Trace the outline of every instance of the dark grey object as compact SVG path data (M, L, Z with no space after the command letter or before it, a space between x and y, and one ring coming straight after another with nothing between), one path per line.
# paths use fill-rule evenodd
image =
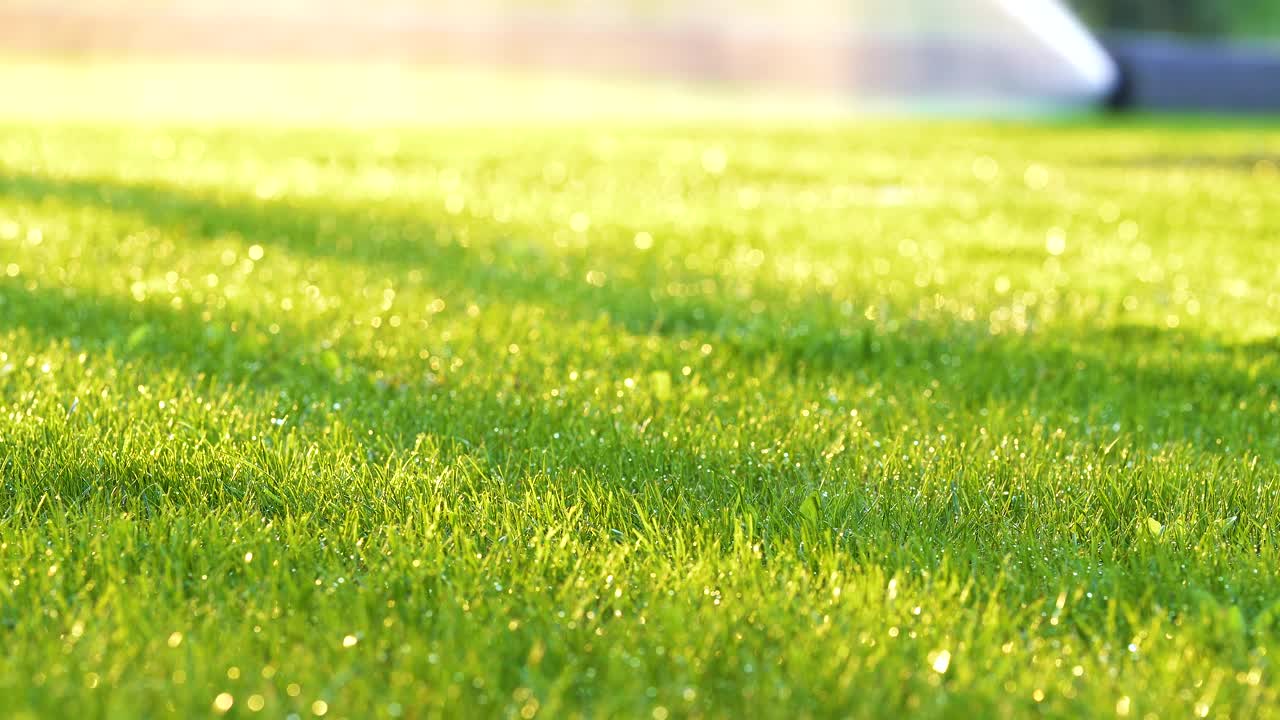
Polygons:
M1111 104L1119 109L1249 113L1280 113L1280 47L1192 41L1163 36L1141 35L1120 35L1104 39L1104 44L1120 68L1121 80Z

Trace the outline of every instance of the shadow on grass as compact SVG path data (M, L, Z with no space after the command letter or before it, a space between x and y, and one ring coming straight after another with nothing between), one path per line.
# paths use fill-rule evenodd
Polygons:
M605 321L623 333L710 342L752 371L776 372L793 379L847 378L912 395L936 383L964 415L989 405L1015 406L1059 424L1072 417L1147 427L1159 437L1212 446L1215 437L1245 428L1253 438L1276 430L1274 416L1240 412L1240 405L1274 399L1280 392L1274 344L1224 347L1190 333L1136 326L1047 332L1026 336L992 335L984 325L956 321L944 324L905 319L891 326L843 316L823 295L810 290L784 307L757 316L722 294L672 298L653 291L671 278L658 262L629 255L552 254L518 237L532 237L538 229L434 223L426 213L395 205L345 205L327 200L267 202L245 197L208 194L171 187L115 181L8 174L0 177L0 193L26 203L52 202L136 216L140 222L191 242L213 242L231 235L313 259L330 259L368 272L400 279L419 272L427 286L542 307L550 316L573 324ZM253 316L221 312L205 323L196 311L48 288L31 292L11 282L0 285L0 327L19 325L49 339L69 338L241 384L301 383L317 390L335 382L325 352L361 359L360 347L322 348L311 329L284 325L274 334ZM602 289L581 282L588 268L599 261L628 268ZM467 232L486 235L470 246L456 239ZM782 298L791 289L762 288ZM689 276L690 283L715 279Z
M1003 474L998 480L1031 494L1031 500L1004 507L996 520L990 497L992 479L980 462L946 468L954 491L930 477L933 468L901 466L889 480L871 467L875 459L846 456L841 466L796 454L797 462L749 471L763 477L726 479L742 469L745 450L686 446L676 435L620 431L599 436L570 421L577 408L532 417L565 433L551 476L541 440L529 435L514 439L487 431L512 424L511 408L494 400L494 387L483 383L461 388L448 404L429 401L429 392L397 393L374 381L371 365L339 377L320 359L324 351L304 328L289 325L270 335L248 315L225 315L213 323L201 323L198 311L60 289L25 290L14 282L0 282L0 335L13 328L36 339L94 353L201 382L243 385L261 400L288 397L324 407L339 399L356 438L353 469L365 461L377 466L374 444L362 445L366 428L386 436L385 456L403 456L422 436L395 436L393 428L413 428L431 438L439 468L457 462L478 462L481 485L464 490L518 498L547 491L537 484L554 479L564 497L609 511L607 517L586 513L580 532L612 542L615 528L634 529L639 521L626 515L617 496L658 495L673 526L725 517L725 511L753 513L763 531L787 538L799 532L798 506L821 486L823 472L839 476L835 496L822 511L831 528L873 527L896 538L914 563L942 551L953 540L982 538L1004 544L1029 540L1011 528L1034 527L1059 488L1054 482L1034 483ZM1133 396L1149 400L1128 409L1155 430L1163 391L1149 383L1185 383L1172 389L1182 401L1197 375L1145 370L1130 362L1036 350L1032 344L997 339L925 375L878 354L869 355L870 376L887 392L905 397L930 387L930 373L944 380L938 398L962 397L1000 365L1004 370L975 402L999 411L1030 412L1025 424L1046 420L1069 426L1067 416L1105 413L1126 382L1135 382ZM335 522L380 488L371 480L311 496L282 482L309 456L297 450L264 451L255 443L236 442L230 450L254 461L248 472L234 460L201 466L200 474L216 480L217 494L170 496L169 481L134 457L111 456L109 468L51 464L49 473L62 472L62 495L73 498L92 495L103 472L121 482L111 492L157 507L167 501L198 505L251 497L265 515L304 511ZM1165 416L1163 433L1216 454L1227 449L1214 443L1231 422L1254 422L1255 454L1278 459L1276 422L1236 412L1232 396L1220 411L1216 405ZM1108 514L1102 526L1122 538L1151 502L1177 503L1177 488L1143 489L1137 476L1131 486L1106 489L1089 498L1091 510ZM946 420L980 426L991 421L975 406L962 408ZM1238 391L1252 382L1230 370L1216 380ZM222 444L217 433L202 427L191 432L211 447ZM1177 434L1179 418L1202 435ZM1036 472L1054 478L1055 470L1042 465ZM898 479L899 470L920 475ZM426 490L401 489L408 497ZM881 438L896 428L879 428ZM925 420L942 421L942 412Z
M134 216L183 242L216 242L230 234L306 258L331 259L361 271L401 278L416 269L429 285L545 308L550 316L583 326L605 320L610 331L712 342L736 371L770 373L816 397L834 380L850 381L919 406L921 421L976 427L988 422L984 409L1018 416L1004 428L1040 423L1072 428L1073 439L1082 439L1071 419L1147 427L1137 440L1180 441L1220 453L1219 436L1250 438L1256 455L1280 460L1280 420L1257 409L1280 394L1274 342L1222 348L1205 338L1147 327L1085 328L1069 335L995 336L978 324L905 321L893 327L843 317L817 292L760 318L724 299L660 297L650 290L669 279L654 261L613 257L611 263L644 262L624 283L620 272L606 288L586 289L581 281L591 259L579 256L552 256L513 236L537 229L485 229L506 234L500 247L466 247L452 239L458 232L406 209L354 207L295 201L266 202L143 184L12 175L0 178L0 193L24 203L53 202ZM203 310L63 288L27 288L17 280L0 281L0 337L7 330L194 378L248 387L263 398L283 390L324 403L367 392L368 423L375 423L384 405L415 418L414 426L445 438L456 436L458 414L468 414L466 446L449 452L483 458L492 451L488 492L545 499L536 437L504 448L508 438L478 434L481 429L511 424L511 408L494 402L492 386L463 388L451 407L427 407L426 393L391 394L374 380L378 360L355 344L322 345L322 329L274 318L269 321L229 308L202 319ZM952 491L936 481L929 495L906 486L928 478L886 479L857 474L872 461L844 459L837 498L822 508L824 525L851 531L848 548L862 547L874 563L903 552L902 567L924 564L949 550L985 563L999 556L953 540L981 538L1004 551L1034 543L1124 544L1157 497L1136 486L1141 478L1078 500L1074 512L1102 517L1085 538L1074 538L1058 485L1002 476L997 482L1024 489L1031 499L1003 509L991 500L997 490L980 464L948 468ZM763 536L804 538L796 508L815 491L813 477L787 465L765 480L722 480L741 465L746 452L722 448L719 456L652 433L617 435L557 458L556 483L566 504L596 504L571 531L609 543L618 529L638 532L641 521L682 528L724 517L726 538L738 512L755 512ZM305 511L325 514L325 522L346 522L364 487L336 489L322 508L304 505L315 498L287 496L262 453L262 476L236 475L231 465L206 468L224 494L181 501L195 506L271 487L285 500L254 495L264 514ZM143 498L167 481L136 458L124 458L113 473L134 483L116 491ZM627 518L632 495L662 493L664 501L635 504L666 509L669 518ZM1237 474L1245 508L1267 517L1266 499ZM104 470L85 464L74 481L91 493ZM1071 561L1046 559L1038 578L1072 570ZM753 403L731 378L712 378L725 393ZM604 475L611 498L580 478L592 472ZM337 353L349 371L336 373L326 354ZM569 440L591 440L580 422ZM412 445L413 437L394 438L400 449ZM951 413L925 407L950 402ZM1135 561L1134 576L1150 572Z
M1113 157L1104 159L1100 164L1104 167L1115 168L1134 168L1160 170L1179 169L1228 171L1234 171L1253 174L1260 179L1269 176L1273 179L1280 164L1280 154L1256 152L1252 153L1220 154L1179 154L1145 155L1134 157Z

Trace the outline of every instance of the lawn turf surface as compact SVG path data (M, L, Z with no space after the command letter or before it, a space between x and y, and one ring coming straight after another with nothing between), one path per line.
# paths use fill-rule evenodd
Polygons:
M0 130L0 690L7 717L646 717L997 717L1276 717L1280 644L1280 367L1279 132L1255 125L896 121L755 122L663 120L368 126L159 122L13 117Z

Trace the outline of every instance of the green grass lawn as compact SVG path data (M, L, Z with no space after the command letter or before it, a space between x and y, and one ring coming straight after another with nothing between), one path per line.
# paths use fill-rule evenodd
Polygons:
M1280 700L1280 465L1280 130L1147 120L1133 123L650 118L523 122L517 109L481 124L214 122L134 120L67 113L37 119L9 102L0 131L0 691L6 717L688 717L1277 717ZM53 71L42 92L64 100L84 83Z

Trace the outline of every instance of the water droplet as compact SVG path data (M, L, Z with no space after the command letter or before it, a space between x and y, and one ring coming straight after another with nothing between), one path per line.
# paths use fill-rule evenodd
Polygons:
M951 659L951 655L948 650L944 649L936 653L931 664L933 670L940 674L944 674L948 671Z

